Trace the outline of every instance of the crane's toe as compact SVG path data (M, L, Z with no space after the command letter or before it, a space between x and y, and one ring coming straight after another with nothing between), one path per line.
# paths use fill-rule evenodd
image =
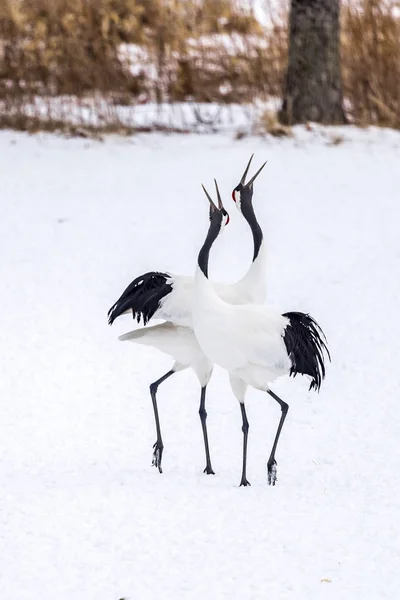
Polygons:
M207 465L203 472L207 474L210 474L215 475L215 473L212 468L211 465Z
M159 469L159 473L162 473L162 463L163 445L161 442L157 441L156 442L153 446L154 451L153 453L152 466L154 466Z
M251 486L250 482L244 477L242 477L240 484L240 486L238 487L245 486Z
M277 480L277 464L275 459L268 461L267 465L268 477L268 481L269 485L271 485L275 486L275 484Z

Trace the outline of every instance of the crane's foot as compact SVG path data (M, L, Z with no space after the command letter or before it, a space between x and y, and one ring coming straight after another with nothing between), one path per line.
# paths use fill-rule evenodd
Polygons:
M251 486L250 482L248 481L246 477L242 476L241 483L240 481L240 486L238 487L245 486Z
M215 475L215 473L212 468L211 464L209 465L207 465L203 472L209 475L210 474Z
M269 485L271 485L275 486L277 479L277 464L275 459L273 459L268 461L267 465L268 481Z
M153 453L152 466L154 466L159 469L159 473L162 473L162 458L163 450L164 446L163 446L162 442L161 442L157 440L155 444L153 446L154 451Z

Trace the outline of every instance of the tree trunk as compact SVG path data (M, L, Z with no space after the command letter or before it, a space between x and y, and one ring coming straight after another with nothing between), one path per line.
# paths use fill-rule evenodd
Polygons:
M289 52L284 99L279 119L286 124L303 123L310 121L328 124L341 124L347 121L344 113L340 65L339 14L339 0L291 0L289 43Z

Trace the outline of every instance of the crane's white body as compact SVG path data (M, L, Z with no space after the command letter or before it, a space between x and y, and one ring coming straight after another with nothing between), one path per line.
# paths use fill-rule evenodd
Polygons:
M175 363L172 369L176 371L192 368L195 372L202 387L207 385L211 377L213 369L213 363L204 353L193 330L193 298L195 294L195 278L188 276L171 276L172 291L160 302L160 307L155 313L153 318L166 320L163 324L139 329L126 333L118 338L122 341L128 341L153 347L173 358ZM264 245L262 242L257 258L253 261L244 277L234 284L210 283L215 293L227 304L261 303L265 300L266 290L264 272L265 272L266 254ZM236 385L231 388L240 402L244 401L245 387ZM236 393L240 386L241 393Z
M251 264L247 272L243 278L234 284L226 284L215 282L211 283L216 294L229 304L262 304L265 300L266 293L265 276L266 255L264 245L262 243L257 258ZM179 276L171 275L168 281L172 286L173 290L160 301L160 307L154 314L153 319L161 319L177 325L193 328L192 310L193 306L193 298L195 283L194 277L190 276Z
M202 387L208 384L212 374L213 368L213 364L206 358L199 345L192 329L188 327L173 324L173 323L166 322L161 324L131 331L118 337L120 341L130 341L139 344L153 347L170 356L175 360L172 370L177 372L190 367L194 370Z
M193 323L195 336L203 352L212 363L217 364L228 371L235 388L239 388L238 379L258 389L266 391L270 382L281 376L289 373L291 365L283 339L283 332L290 321L274 310L260 305L234 305L226 302L216 294L214 289L199 267L196 270L193 303ZM241 392L237 389L236 397Z

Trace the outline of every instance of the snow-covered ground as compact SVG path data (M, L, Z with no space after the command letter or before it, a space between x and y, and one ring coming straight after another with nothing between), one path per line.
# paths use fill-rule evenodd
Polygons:
M143 104L131 105L110 104L110 101L95 96L79 99L75 96L64 95L53 97L34 97L33 101L25 105L24 111L28 117L39 117L45 121L51 119L65 123L83 127L83 132L87 126L99 128L111 125L114 130L119 125L138 129L145 128L156 130L161 129L167 129L187 133L227 133L234 134L239 132L248 134L256 128L266 110L276 114L281 104L280 99L272 97L264 101L258 101L251 104L226 104L189 102L175 103L162 103L158 104L149 102ZM4 108L0 103L0 110Z
M400 278L400 135L389 131L340 129L345 142L334 145L335 132L297 130L295 139L276 140L255 138L234 141L230 135L144 136L98 142L0 132L1 175L0 266L1 281L0 454L0 600L164 600L191 599L395 600L400 586L400 380L398 375ZM106 311L133 277L151 268L193 274L197 251L206 231L208 206L199 182L211 187L215 175L231 210L231 222L211 259L212 277L231 282L243 274L251 257L251 236L229 197L252 151L255 165L270 161L256 183L254 202L269 249L268 284L270 302L283 310L308 310L327 332L332 358L320 395L309 392L306 380L281 379L273 389L291 405L277 454L279 480L275 489L267 486L265 466L280 415L279 407L266 395L253 390L248 393L250 488L239 488L242 440L240 411L223 372L216 369L208 394L209 433L215 477L204 475L203 442L198 414L199 386L192 372L179 373L160 388L159 406L165 446L163 476L150 466L155 430L148 385L171 367L170 359L151 349L117 342L117 335L132 328L131 317L120 318L111 329L107 324Z

